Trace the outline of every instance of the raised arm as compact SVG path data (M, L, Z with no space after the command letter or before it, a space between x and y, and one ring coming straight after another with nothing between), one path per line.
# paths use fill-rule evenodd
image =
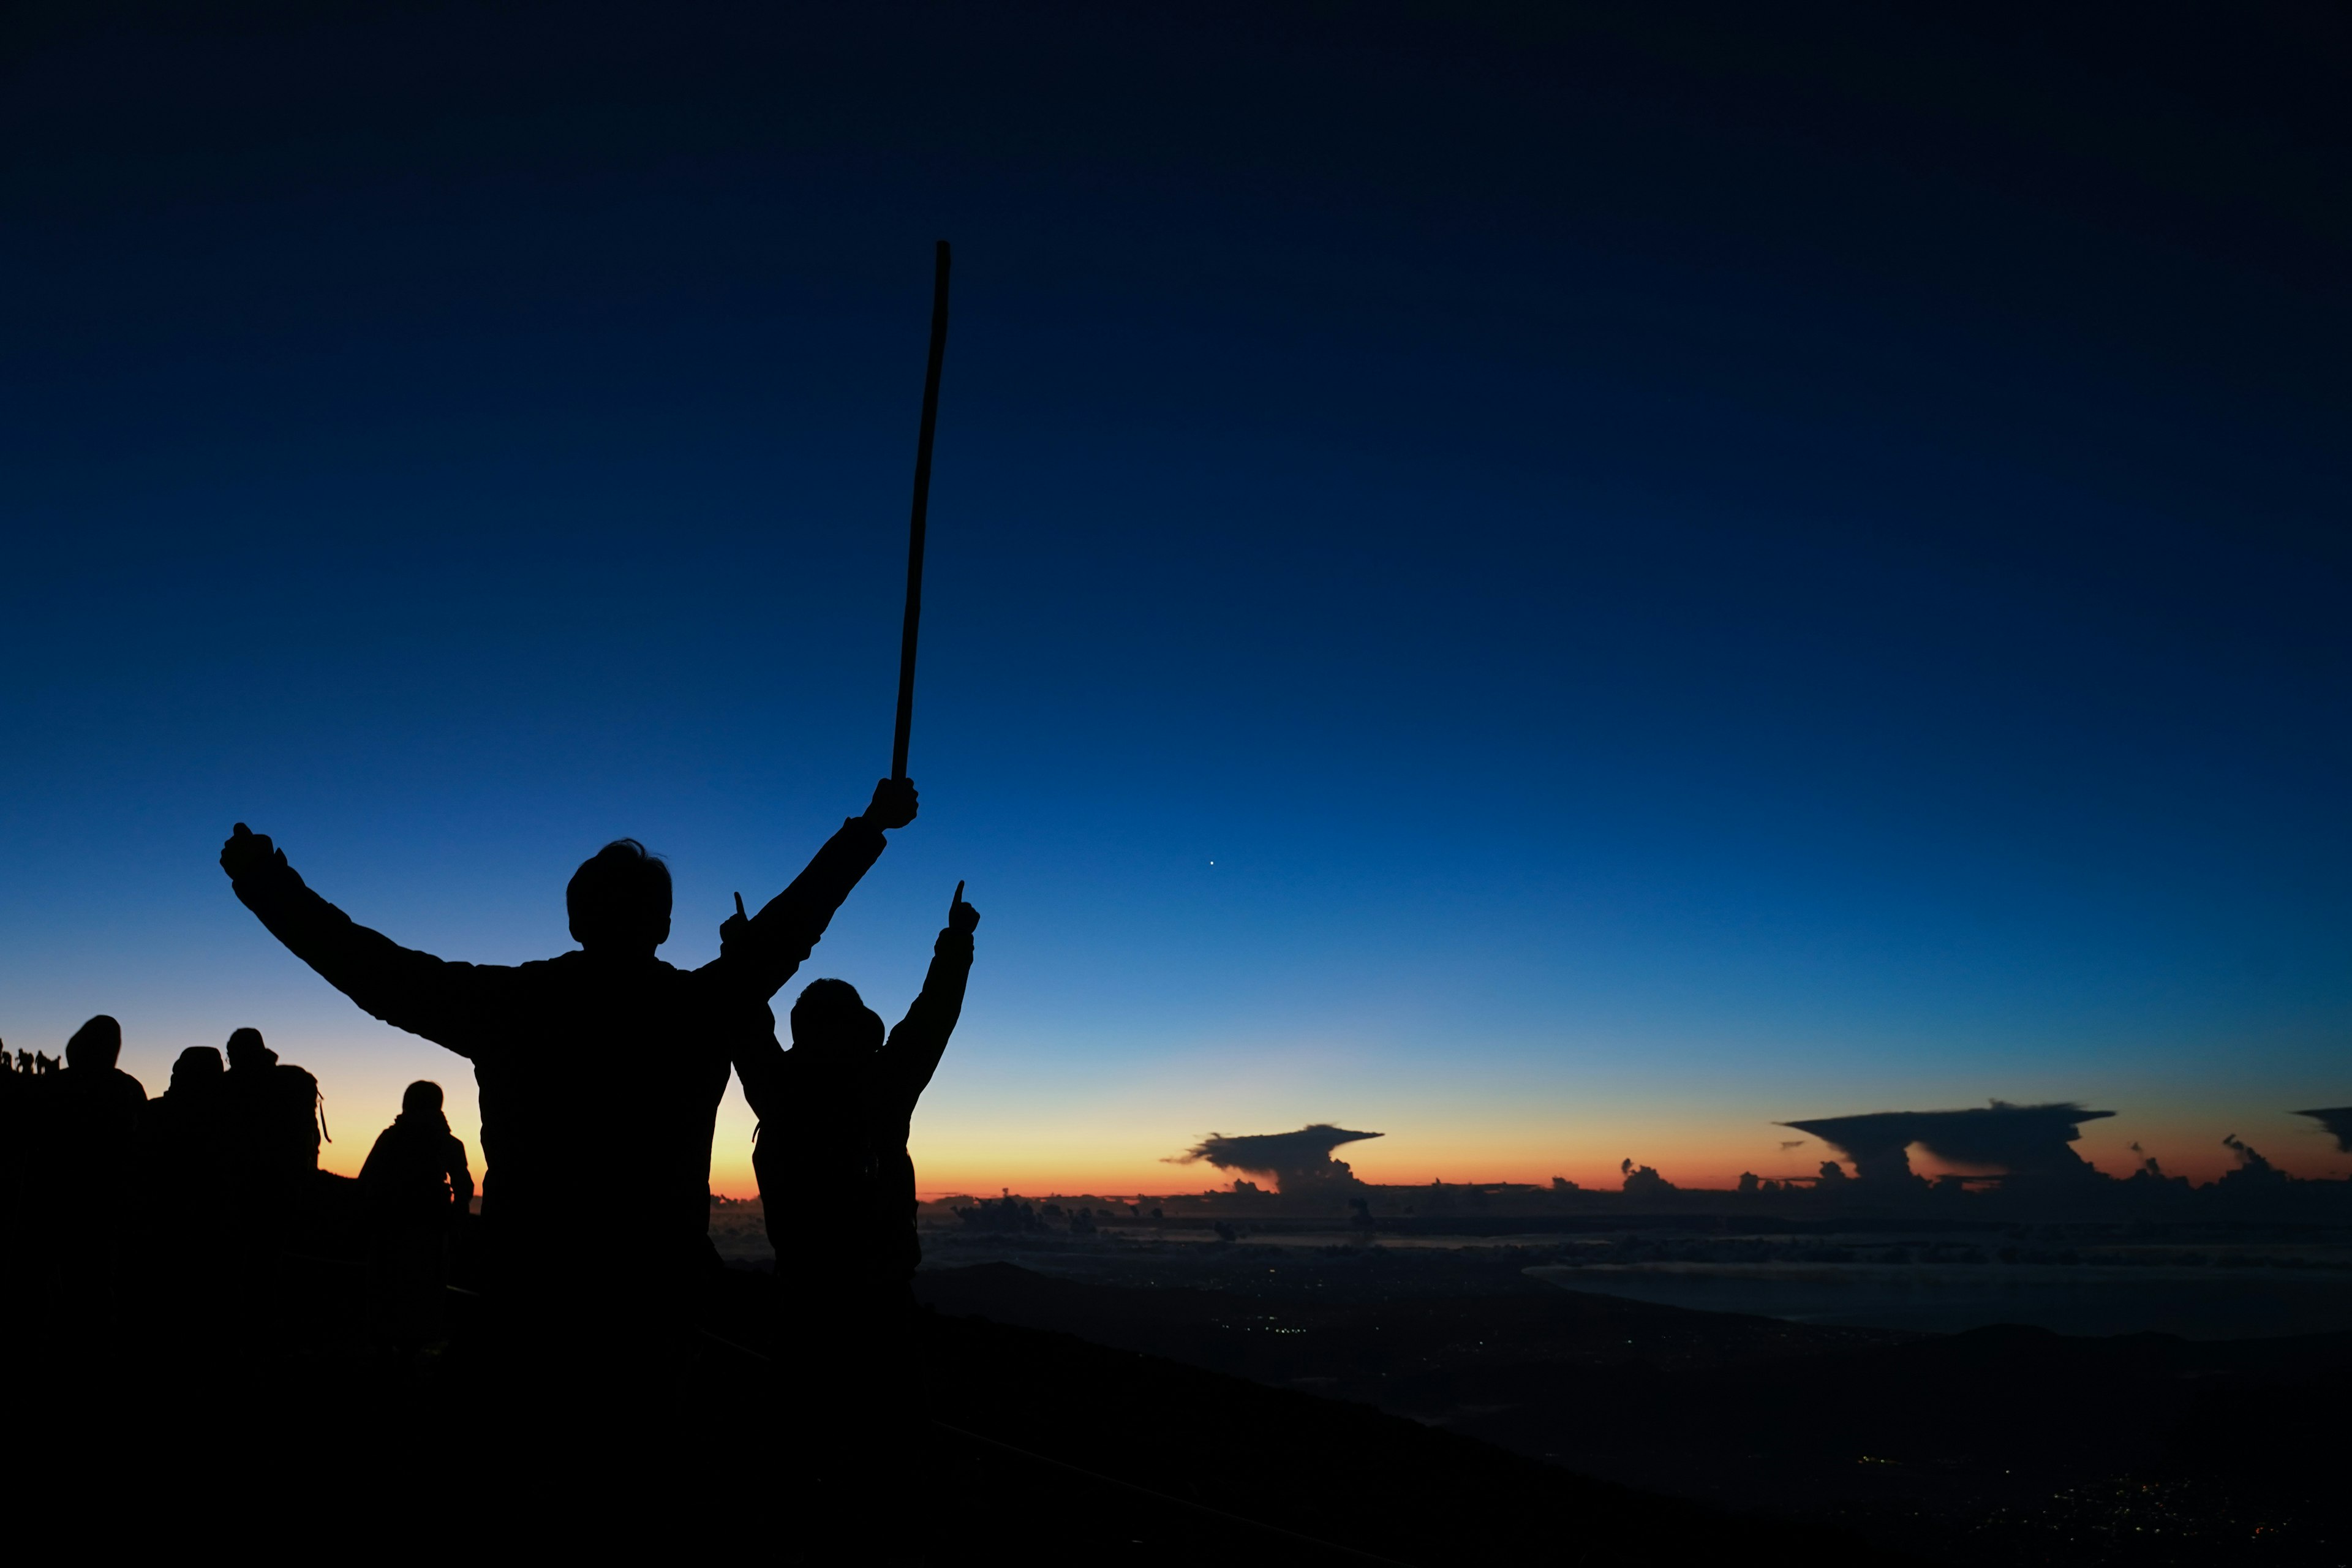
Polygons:
M730 1060L756 1121L763 1123L781 1114L788 1090L785 1081L789 1074L786 1052L776 1037L774 1013L764 1002L741 1008L735 1026L729 1030Z
M222 849L221 863L240 900L287 948L365 1011L379 1019L469 1056L493 1020L486 1016L489 976L510 972L448 962L399 946L380 933L360 925L309 888L267 836L253 834L240 822Z
M784 985L823 936L831 918L886 847L885 830L908 825L917 816L918 794L909 780L878 781L866 813L849 819L821 848L793 882L747 921L740 913L722 924L722 954L713 965L746 994L769 998Z
M963 885L961 881L951 900L949 921L935 942L934 953L922 990L883 1048L883 1076L894 1097L910 1113L934 1074L960 1016L974 952L973 932L980 918L977 910L962 900Z

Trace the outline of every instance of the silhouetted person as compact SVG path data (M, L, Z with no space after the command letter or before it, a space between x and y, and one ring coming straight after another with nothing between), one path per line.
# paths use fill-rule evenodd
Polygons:
M320 1138L318 1083L305 1068L282 1063L256 1028L241 1027L232 1032L226 1046L228 1068L223 1085L238 1173L238 1184L252 1246L265 1254L282 1247L305 1210L315 1182Z
M141 1120L139 1165L142 1205L160 1234L178 1228L174 1216L185 1208L200 1207L217 1212L228 1206L236 1172L229 1101L221 1051L211 1047L189 1047L175 1058L166 1092L146 1102Z
M236 1266L240 1169L221 1052L212 1047L190 1047L174 1060L168 1089L145 1104L141 1117L138 1163L139 1207L147 1226L151 1249L148 1261L156 1298L173 1320L199 1335L213 1327L226 1311L230 1275Z
M33 1058L21 1051L12 1054L0 1043L0 1285L13 1299L24 1241L20 1229L24 1226L24 1141L33 1121Z
M848 819L792 884L743 925L727 954L694 972L680 971L655 957L671 927L668 870L633 839L615 840L582 865L565 891L575 952L513 967L457 963L404 948L356 923L306 887L271 842L239 825L221 855L238 896L289 948L373 1016L469 1057L477 1073L486 1167L482 1210L508 1310L530 1341L560 1356L593 1337L604 1358L675 1354L696 1288L718 1266L708 1237L709 1143L735 1042L821 937L835 911L885 847L884 832L915 818L917 794L907 781L882 781L864 816Z
M784 1320L779 1340L779 1374L807 1407L819 1445L880 1468L910 1436L913 1381L908 1330L911 1275L919 1262L914 1169L907 1147L912 1113L940 1062L960 1015L972 958L978 911L961 900L960 883L921 992L899 1025L885 1037L883 1023L847 982L825 978L807 985L790 1011L793 1048L783 1051L772 1030L746 1037L735 1065L760 1123L753 1161L766 1214L795 1214L790 1235L772 1235ZM811 1193L823 1200L794 1213L793 1199Z
M38 1084L37 1168L33 1180L34 1200L44 1255L60 1274L67 1313L75 1328L100 1331L112 1310L127 1227L135 1222L131 1207L134 1163L145 1092L137 1079L118 1068L122 1032L116 1019L102 1014L87 1021L68 1041L64 1068Z
M71 1130L68 1157L81 1163L81 1190L110 1196L121 1195L128 1182L131 1151L146 1093L138 1079L118 1067L122 1040L120 1024L112 1016L100 1015L87 1021L67 1042L64 1068L51 1076L48 1097L52 1123Z
M17 1051L13 1056L0 1047L0 1298L18 1300L33 1240L27 1193L34 1164L28 1144L37 1120L33 1104L36 1089L30 1052Z
M422 1080L407 1086L397 1119L376 1139L359 1175L361 1194L367 1214L370 1241L370 1282L378 1335L404 1355L441 1338L449 1242L475 1194L464 1145L452 1132L443 1110L443 1091L438 1084Z

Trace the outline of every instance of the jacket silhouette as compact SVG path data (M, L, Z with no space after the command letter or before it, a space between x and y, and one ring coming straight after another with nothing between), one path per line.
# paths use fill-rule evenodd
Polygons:
M449 1243L474 1194L474 1184L462 1142L452 1133L443 1110L443 1092L437 1084L421 1080L407 1087L399 1116L375 1141L358 1177L369 1228L369 1282L373 1323L378 1336L403 1350L413 1350L440 1337Z
M884 1037L882 1023L846 982L822 979L807 986L791 1012L793 1048L783 1050L772 1029L746 1037L735 1062L749 1102L760 1121L753 1163L770 1222L791 1215L792 1235L773 1237L782 1273L799 1257L819 1259L827 1276L855 1289L902 1289L921 1257L915 1233L916 1181L907 1147L912 1113L939 1065L960 1016L973 956L977 911L961 900L960 884L920 993L898 1026Z
M292 1243L296 1230L314 1197L320 1133L318 1082L306 1069L281 1063L256 1028L239 1027L226 1043L228 1068L222 1082L235 1173L236 1204L250 1269L261 1269L268 1258Z
M141 1122L139 1167L142 1205L160 1239L169 1246L221 1227L221 1216L230 1208L238 1174L232 1115L221 1053L212 1047L189 1047L174 1061L167 1091L145 1103Z
M885 847L884 830L913 820L916 793L906 781L883 781L865 816L848 819L793 883L747 922L727 954L694 971L681 971L654 956L670 929L668 872L633 840L618 840L582 865L566 891L576 952L517 966L475 965L406 949L354 921L306 886L281 852L240 824L221 855L239 898L287 947L372 1016L469 1058L477 1073L485 1168L482 1214L504 1288L551 1314L676 1312L677 1304L566 1288L578 1266L591 1262L613 1289L665 1289L714 1266L708 1237L709 1144L735 1040L820 939L834 913Z
M117 1020L102 1014L87 1021L67 1043L64 1068L36 1081L46 1154L40 1183L67 1208L78 1213L89 1204L120 1202L130 1197L142 1110L147 1097L139 1080L118 1068L122 1036Z
M169 1089L142 1107L138 1163L139 1205L150 1244L146 1270L155 1303L172 1321L181 1347L212 1343L232 1315L234 1282L240 1258L241 1169L221 1053L212 1047L190 1047L174 1060Z
M318 1081L306 1068L282 1063L257 1029L242 1026L232 1033L226 1044L227 1072L225 1083L244 1160L253 1173L286 1184L300 1184L316 1172L320 1138Z
M777 1403L794 1413L786 1441L799 1447L799 1465L852 1528L870 1528L877 1500L892 1495L916 1460L921 1425L909 1278L921 1255L915 1233L916 1178L907 1147L912 1111L934 1073L960 1015L972 958L977 911L962 901L960 883L921 992L898 1027L888 1032L846 982L821 979L806 988L792 1008L793 1049L780 1047L772 1026L744 1036L736 1066L759 1123L753 1162L778 1262Z
M125 1258L121 1235L133 1200L139 1133L146 1095L139 1080L117 1068L122 1036L116 1019L100 1014L86 1022L68 1042L63 1069L37 1079L32 1110L37 1121L32 1143L33 1173L28 1185L38 1247L47 1266L57 1270L61 1304L79 1332L100 1333L115 1305L115 1291Z

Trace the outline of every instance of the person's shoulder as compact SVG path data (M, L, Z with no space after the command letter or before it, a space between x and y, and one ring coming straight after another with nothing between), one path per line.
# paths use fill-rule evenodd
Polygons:
M576 948L549 958L530 961L509 967L481 966L487 971L535 979L580 975L606 966L596 963L584 949ZM679 970L666 961L656 957L651 960L650 968L659 977L682 977L690 972Z
M660 983L667 992L710 1016L734 1019L762 1009L769 998L751 984L751 970L739 961L731 962L721 957L693 969L683 969L662 961Z
M475 973L479 980L487 983L488 995L506 997L530 1006L531 998L564 994L585 984L591 969L586 952L576 949L546 958L532 960L510 966L478 966Z

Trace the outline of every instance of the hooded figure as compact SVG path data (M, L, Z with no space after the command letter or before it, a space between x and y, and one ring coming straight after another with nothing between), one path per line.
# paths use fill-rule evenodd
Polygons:
M229 1131L236 1171L236 1199L254 1267L286 1246L315 1178L320 1135L318 1081L303 1068L281 1064L257 1030L242 1026L232 1033L226 1046L228 1067L225 1081Z
M121 1257L120 1218L132 1195L138 1139L145 1092L137 1079L118 1068L122 1030L115 1018L101 1014L87 1021L67 1042L64 1068L39 1081L35 1113L38 1119L32 1193L43 1255L60 1273L67 1314L77 1328L100 1332L111 1311Z
M316 1077L299 1067L282 1063L257 1029L242 1026L232 1033L227 1043L228 1087L235 1104L247 1160L253 1170L271 1172L280 1181L298 1181L316 1171L320 1141L320 1090Z
M147 1098L141 1082L117 1067L122 1044L121 1026L113 1017L102 1015L90 1018L70 1037L65 1050L66 1066L44 1085L52 1157L46 1173L54 1189L83 1199L120 1201L129 1196L142 1108Z
M920 993L898 1026L889 1031L848 983L820 979L808 986L791 1010L792 1050L782 1050L772 1028L746 1035L735 1062L747 1099L761 1121L753 1162L776 1250L782 1321L779 1365L809 1432L845 1435L835 1479L878 1477L893 1468L918 1424L908 1321L913 1306L908 1280L921 1256L915 1232L916 1177L908 1149L910 1119L959 1019L973 956L978 911L962 900L960 883ZM794 1228L781 1235L778 1223L788 1215Z
M447 1242L470 1207L475 1188L463 1143L452 1133L443 1110L444 1092L436 1083L421 1080L407 1086L399 1116L375 1141L358 1180L370 1225L372 1305L377 1332L397 1349L409 1353L441 1336L442 1299L447 1280Z
M145 1104L141 1121L138 1169L139 1205L152 1237L152 1267L159 1293L178 1311L218 1310L226 1274L233 1264L237 1172L222 1056L215 1047L190 1047L175 1059L168 1090Z

